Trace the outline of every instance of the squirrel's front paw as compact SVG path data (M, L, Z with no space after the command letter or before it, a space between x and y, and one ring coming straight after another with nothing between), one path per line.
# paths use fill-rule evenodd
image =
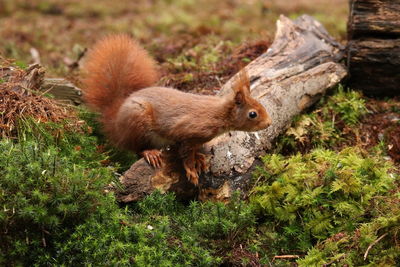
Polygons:
M160 168L163 164L162 153L160 150L154 149L152 150L146 150L142 152L142 154L146 161L151 165L156 168Z

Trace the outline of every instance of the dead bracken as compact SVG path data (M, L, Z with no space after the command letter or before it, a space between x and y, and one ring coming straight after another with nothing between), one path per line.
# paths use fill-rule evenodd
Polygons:
M38 65L33 65L25 70L19 68L12 65L11 62L0 58L0 137L17 137L18 123L20 119L31 118L38 122L60 122L68 120L67 127L73 127L83 124L77 120L71 107L61 104L54 100L44 96L45 92L39 91L43 80L44 70ZM78 129L81 127L75 127Z

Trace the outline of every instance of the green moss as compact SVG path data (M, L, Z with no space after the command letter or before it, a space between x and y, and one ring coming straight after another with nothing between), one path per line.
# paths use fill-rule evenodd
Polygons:
M392 235L400 226L396 214L399 210L398 195L393 198L392 193L396 188L395 182L399 179L391 164L378 156L370 155L359 149L350 147L338 152L322 149L316 149L305 155L298 154L290 157L285 157L275 154L263 157L264 167L258 169L256 174L261 182L254 187L250 201L259 215L265 219L264 226L260 228L266 236L270 236L272 245L287 254L293 254L293 251L309 251L308 256L299 262L307 266L317 266L335 259L334 257L347 253L352 255L346 263L356 262L360 255L360 251L353 249L345 239L340 239L346 246L334 242L331 238L342 233L347 236L358 231L358 240L354 240L360 247L364 248L378 237L376 233L391 224ZM391 209L386 202L390 200L397 204L389 214L382 213L383 210ZM328 244L335 243L338 248L318 247L319 241ZM378 253L367 262L373 262L385 254ZM399 252L391 254L391 260L400 256ZM385 247L390 247L387 242Z
M173 194L162 194L156 192L140 202L124 209L120 209L112 202L105 204L95 213L89 216L85 222L76 227L74 231L68 238L55 242L57 254L41 254L38 263L51 263L57 265L67 264L92 265L151 266L215 266L222 262L222 258L216 255L218 251L229 249L231 245L229 240L234 236L238 242L243 238L249 238L249 234L254 230L255 218L251 213L251 209L237 198L229 205L209 202L205 203L193 202L187 205L177 202ZM227 240L222 246L218 240Z
M111 182L117 182L114 176L115 168L103 167L102 162L108 159L106 154L98 152L98 139L84 131L80 133L72 132L63 124L37 123L32 120L26 119L19 123L18 140L4 139L0 141L0 222L0 228L4 234L0 236L0 265L69 265L174 266L215 266L223 261L218 253L221 247L228 251L231 247L229 242L223 246L217 244L220 239L229 239L234 235L236 240L245 239L254 231L255 219L249 206L237 198L230 204L193 202L187 205L177 202L172 194L163 195L157 192L137 204L123 208L119 207L112 193L105 193L105 187Z
M279 136L277 143L276 152L294 151L303 150L307 151L313 148L321 147L330 148L342 147L349 142L349 136L358 135L358 126L361 119L366 115L368 111L365 105L365 101L360 92L349 89L345 90L342 85L339 85L332 94L324 97L316 104L316 108L310 113L300 115L294 118L291 126L286 132L286 134Z
M113 180L112 170L101 166L100 161L105 157L96 152L96 140L91 137L87 137L82 134L76 134L65 132L59 125L45 124L37 124L30 120L26 120L19 126L19 139L17 143L8 139L0 140L0 175L1 179L0 196L0 204L2 208L0 212L0 227L5 234L1 235L0 247L4 256L0 259L1 263L21 263L34 262L36 257L54 249L54 240L61 240L70 234L76 226L83 222L100 207L106 203L114 201L111 195L104 194L103 187Z
M90 126L95 134L99 127L94 113L84 113L83 117L90 123L80 133L72 132L63 124L38 124L31 120L25 120L19 124L19 140L4 139L0 143L0 206L0 227L5 235L1 236L0 264L27 265L58 265L187 266L214 266L220 264L244 264L255 261L259 264L270 264L274 255L286 253L308 255L297 262L303 266L317 266L334 260L354 266L363 262L362 257L369 245L387 232L369 253L365 264L390 264L398 260L399 254L393 242L399 227L399 194L395 183L398 179L391 164L377 155L369 155L360 149L349 148L336 152L325 149L317 149L308 154L288 157L276 154L263 157L264 166L259 168L255 174L259 178L248 203L235 195L229 204L195 201L185 204L177 201L173 194L163 194L156 192L137 203L122 207L117 204L113 195L104 191L104 187L111 182L116 182L114 175L115 168L105 167L100 163L110 158L105 154L98 151L98 137L87 134ZM286 266L285 262L276 260L276 266Z
M298 261L299 266L320 266L329 262L334 262L340 266L348 265L349 266L397 266L400 259L399 247L396 243L397 233L400 229L400 225L399 206L392 208L390 213L380 215L369 222L363 224L353 232L347 233L339 233L335 236L322 242L313 248L309 250L305 258Z
M349 90L345 90L342 85L339 85L337 91L329 100L323 111L324 115L327 117L329 113L333 113L338 115L341 120L346 124L352 126L358 123L360 118L366 114L367 110L365 106L365 101L362 97L362 95L359 91Z
M78 111L79 111L79 118L85 121L86 124L89 129L90 135L96 138L97 142L96 147L98 151L103 153L107 155L107 161L113 164L117 171L121 173L125 171L138 159L138 155L131 151L123 150L116 148L114 144L109 144L107 137L103 133L101 124L99 120L99 114L88 110L86 107L80 107Z

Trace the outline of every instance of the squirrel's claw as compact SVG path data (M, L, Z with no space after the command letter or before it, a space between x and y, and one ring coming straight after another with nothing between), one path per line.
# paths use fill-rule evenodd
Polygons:
M154 150L146 150L142 152L142 154L146 161L152 166L156 168L160 168L163 166L162 153L160 150L152 149Z
M188 180L196 186L198 186L199 180L199 176L201 172L208 172L209 168L207 162L207 158L205 154L198 152L196 152L192 155L195 157L186 159L183 164L185 169Z
M196 164L196 163L194 160L190 159L185 159L183 163L183 166L186 172L186 176L190 182L196 186L198 185L199 175L197 171Z
M199 180L199 175L196 169L195 168L191 169L190 170L185 168L186 172L186 175L189 181L196 186L198 186Z
M207 162L207 156L205 154L198 152L196 152L195 155L195 159L196 169L198 173L204 172L208 172L209 170L209 166Z

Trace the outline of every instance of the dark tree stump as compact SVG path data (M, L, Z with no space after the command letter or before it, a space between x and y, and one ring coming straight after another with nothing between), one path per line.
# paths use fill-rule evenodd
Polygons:
M246 66L246 70L250 77L252 96L259 100L266 108L272 119L272 124L268 129L254 133L238 132L231 132L220 136L207 143L204 147L205 152L210 156L210 173L200 176L199 187L195 187L187 181L181 162L177 162L174 151L168 151L166 168L160 169L153 169L142 159L136 162L120 179L126 190L116 192L117 199L122 202L128 202L138 200L157 189L164 192L171 191L181 198L192 198L222 200L228 200L234 190L245 190L251 179L251 172L259 162L258 157L271 147L271 142L290 125L292 118L317 101L325 92L329 88L337 84L347 73L343 65L338 63L343 57L343 47L333 40L319 22L308 16L303 16L294 21L282 16L277 23L277 32L273 43L267 52ZM229 93L234 77L223 86L220 92L221 95Z
M348 51L348 64L350 75L350 87L364 91L367 95L385 96L400 95L400 0L350 0L350 10L348 26L348 38L349 42Z

